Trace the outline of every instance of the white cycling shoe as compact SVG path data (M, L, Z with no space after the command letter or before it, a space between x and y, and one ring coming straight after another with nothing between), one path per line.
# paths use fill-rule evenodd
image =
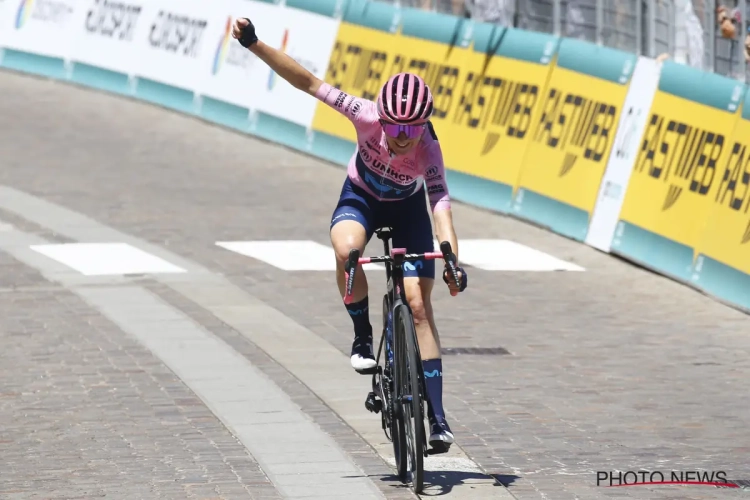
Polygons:
M372 336L363 338L355 337L352 347L350 362L353 368L358 372L365 372L374 369L376 366L372 343Z
M438 453L442 453L447 452L450 447L454 442L454 436L446 420L444 419L437 420L433 418L430 418L430 430L429 445Z

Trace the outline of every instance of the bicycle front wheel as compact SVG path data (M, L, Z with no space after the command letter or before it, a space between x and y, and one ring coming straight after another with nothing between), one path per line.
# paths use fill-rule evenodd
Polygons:
M402 413L406 438L407 452L409 459L409 468L413 490L418 494L422 492L424 480L424 472L423 468L425 439L423 404L420 383L420 375L422 368L413 318L410 309L404 304L400 304L394 312L394 324L398 347L397 351L402 353L397 362L400 375L397 379L402 389Z
M387 377L390 387L384 387L384 393L390 395L384 403L383 411L387 413L387 422L390 426L391 437L397 474L400 480L406 482L408 464L404 420L400 402L403 391L403 382L406 376L399 371L399 349L389 343L387 338L394 338L393 332L388 333L387 328L390 311L390 302L386 294L383 299L383 326L384 344L383 353L384 365L389 368ZM388 349L394 350L393 364L389 358ZM394 328L392 322L390 329Z

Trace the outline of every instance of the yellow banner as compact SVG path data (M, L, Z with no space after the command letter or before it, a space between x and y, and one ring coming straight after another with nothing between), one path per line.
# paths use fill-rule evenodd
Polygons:
M725 160L716 176L714 194L710 199L714 203L709 215L707 224L697 251L727 265L744 272L750 275L750 121L741 119L736 124L731 141L727 142L726 148L730 151L724 155Z
M541 106L550 67L496 56L489 58L472 50L401 35L396 35L342 22L326 79L331 84L348 93L372 100L376 99L378 89L390 76L401 71L414 72L424 77L434 94L435 112L432 120L442 148L445 163L450 169L515 186L522 160ZM353 128L345 118L319 102L313 122L313 129L352 141L356 140Z
M555 67L543 98L539 118L535 124L520 174L519 186L545 196L591 213L595 205L601 179L606 167L611 146L615 136L622 104L626 96L628 87L559 67Z
M719 188L722 172L717 171L727 163L732 148L730 142L737 115L658 91L655 97L624 201L620 219L662 236L695 249L698 244Z
M488 64L483 54L472 52L467 55L468 70L462 86L458 107L453 111L449 131L450 136L448 162L451 169L516 187L524 158L540 114L551 65L544 65L498 56L491 57Z
M391 74L396 46L396 38L393 34L342 22L340 26L330 59L325 81L331 85L345 92L365 99L374 100L379 89ZM356 143L356 133L348 119L319 101L312 125L314 129Z

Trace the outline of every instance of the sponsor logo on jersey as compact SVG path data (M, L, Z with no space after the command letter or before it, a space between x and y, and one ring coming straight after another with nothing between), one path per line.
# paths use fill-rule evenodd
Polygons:
M334 104L336 107L341 108L348 94L344 93L345 92L340 92L335 101Z
M434 165L426 169L425 173L425 177L427 181L432 181L441 180L443 176L439 174L439 168Z
M392 170L388 165L375 158L368 162L366 161L361 153L365 149L360 147L360 154L357 155L355 162L359 176L363 179L368 187L379 197L389 199L403 199L414 193L421 184L416 181L411 175Z

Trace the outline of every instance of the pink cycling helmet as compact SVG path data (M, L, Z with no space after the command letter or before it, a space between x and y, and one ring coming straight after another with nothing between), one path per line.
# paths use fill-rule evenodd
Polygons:
M433 97L429 88L423 79L413 73L400 73L391 77L383 86L377 100L377 108L380 118L388 122L400 124L413 124L426 122L433 113Z

